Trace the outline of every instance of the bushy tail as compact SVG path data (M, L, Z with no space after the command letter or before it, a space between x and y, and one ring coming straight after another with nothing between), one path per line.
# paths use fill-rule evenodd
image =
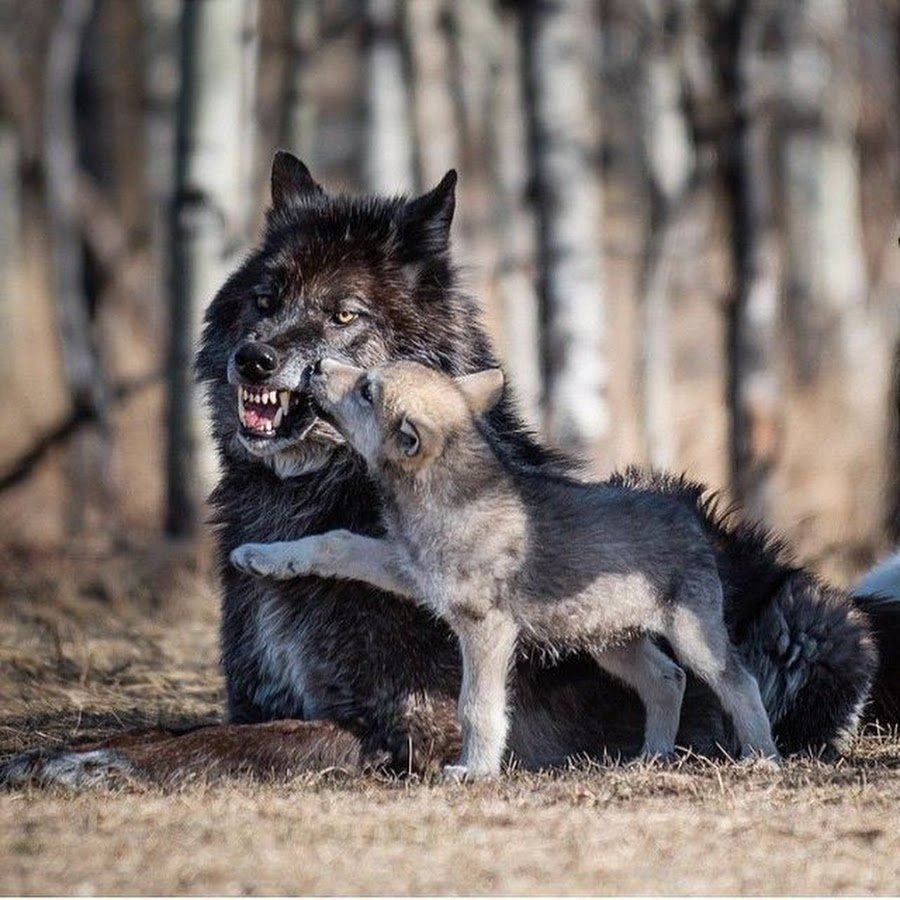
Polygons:
M874 633L878 648L879 662L868 713L870 718L883 725L900 726L900 554L899 552L868 572L854 588L852 593L855 604L866 616Z
M736 630L735 637L744 660L756 676L780 749L788 753L831 747L841 752L855 732L870 696L877 666L876 644L869 621L844 592L827 587L803 570L793 570L766 604Z
M806 570L795 565L784 542L759 525L744 520L733 508L721 506L716 495L707 493L703 486L683 478L631 469L613 479L614 483L671 494L697 511L715 548L725 599L724 613L731 637L758 682L780 749L787 754L830 747L840 750L855 731L873 687L878 661L876 638L887 663L896 658L900 643L896 630L899 607L854 601L847 593L827 587ZM899 695L883 677L876 687L877 695L888 700Z

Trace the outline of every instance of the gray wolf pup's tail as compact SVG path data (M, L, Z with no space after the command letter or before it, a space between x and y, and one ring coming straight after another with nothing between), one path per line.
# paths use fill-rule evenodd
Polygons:
M880 662L875 681L869 712L872 718L885 725L900 726L900 553L896 553L868 572L852 590L853 600L869 619L877 641Z
M858 724L874 688L875 695L895 702L900 695L897 683L876 682L879 649L883 656L882 673L900 657L900 605L877 607L869 600L854 600L846 593L827 586L793 562L784 543L761 526L741 520L734 507L723 507L717 495L707 493L704 486L680 477L631 469L615 478L621 484L675 495L699 514L716 551L724 591L726 623L731 637L757 680L780 749L786 753L832 749L841 751ZM874 710L879 714L887 708L881 700Z

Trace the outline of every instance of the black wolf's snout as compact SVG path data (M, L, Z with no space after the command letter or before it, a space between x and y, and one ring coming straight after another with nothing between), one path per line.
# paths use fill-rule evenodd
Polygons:
M267 344L260 342L246 342L237 350L234 359L236 369L242 378L251 382L260 382L265 380L269 377L278 369L279 363L278 355L274 348Z

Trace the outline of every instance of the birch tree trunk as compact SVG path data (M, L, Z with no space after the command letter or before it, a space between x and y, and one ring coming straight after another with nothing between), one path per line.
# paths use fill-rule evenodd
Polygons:
M833 370L836 363L852 369L854 355L859 351L867 282L862 243L856 128L858 113L858 93L850 3L845 0L798 0L784 7L787 42L787 125L783 137L783 158L790 281L788 287L788 309L795 336L798 373L803 383L815 381L826 366Z
M900 547L900 338L895 339L888 411L888 485L885 524L888 537L894 547Z
M587 5L576 0L561 0L555 3L529 2L525 9L524 43L532 153L536 190L536 207L545 327L546 432L551 441L567 448L589 450L609 429L609 416L605 396L606 383L604 289L601 249L601 187L593 164L596 148L585 61L587 38L596 40Z
M646 15L647 45L644 50L640 96L641 131L645 170L650 192L650 223L641 282L641 315L640 350L642 419L648 462L656 469L669 469L675 464L675 438L671 421L672 393L671 333L668 288L671 267L677 252L690 178L694 169L694 153L682 103L680 48L682 11L670 0L645 0L643 7Z
M539 431L542 426L541 394L542 390L540 309L535 283L535 221L527 200L529 178L528 161L528 138L521 72L522 62L517 20L513 12L505 11L498 20L489 123L491 174L495 189L494 227L499 243L497 282L503 314L504 336L504 361L522 412L529 424Z
M140 61L142 23L132 4L114 3L105 7L106 19L100 37L107 40L111 46L109 53L110 64L115 70L109 80L109 127L111 131L110 154L112 165L112 181L118 214L130 239L146 226L146 169L143 156L146 148L142 135L144 91Z
M311 61L319 36L321 11L318 4L309 0L288 0L288 19L290 42L286 95L281 133L281 144L307 162L313 157L316 125L316 109L312 94L311 76L312 72Z
M426 190L438 183L448 170L460 164L457 138L458 126L456 118L450 76L452 68L447 33L448 7L445 0L417 0L405 3L406 25L413 78L413 111L418 151L418 190Z
M79 223L78 196L79 171L75 101L75 80L86 30L94 7L93 0L62 0L48 49L46 79L44 143L47 206L54 265L54 275L61 348L72 405L76 413L96 423L93 427L84 429L73 441L70 453L67 527L72 534L84 532L92 501L107 526L114 508L111 481L111 435L108 414L109 396L104 369L92 336L91 319L84 290L85 274Z
M780 446L779 381L777 371L777 339L781 288L781 249L775 214L772 178L774 150L774 83L772 64L763 54L763 34L776 4L771 0L747 0L741 4L736 36L732 103L736 113L733 156L728 179L733 203L732 242L736 287L730 319L729 375L729 404L731 416L731 478L734 494L754 520L768 521L772 506L772 477Z
M23 307L19 301L23 287L20 263L22 248L22 195L20 182L22 155L16 119L22 113L8 88L0 94L0 198L0 272L0 349L0 379L7 385L13 385L19 376L18 363ZM15 22L16 12L13 0L0 0L0 55L7 60L8 70L2 72L2 76L21 78L15 43Z
M145 201L149 206L148 220L151 238L150 245L161 270L170 258L171 218L175 173L176 119L180 76L179 42L180 8L178 0L142 0L141 13L145 102L143 136L146 147L144 157L147 194ZM159 313L162 320L164 310Z
M17 368L19 323L22 315L21 297L22 283L19 261L21 252L21 235L20 154L19 142L14 123L6 110L0 107L0 197L4 198L0 204L0 283L3 287L0 297L0 377L6 385L14 385L19 375Z
M171 536L186 537L194 533L202 520L203 500L215 481L217 466L207 420L193 378L193 361L205 308L235 263L235 256L248 240L250 213L256 207L252 187L253 109L257 6L255 0L194 0L184 4L182 15L181 80L177 125L176 186L173 221L168 401L167 496L166 530Z
M460 181L458 204L461 212L456 229L455 241L460 257L466 260L467 277L472 290L485 300L486 325L491 329L490 317L498 311L491 301L499 255L499 240L494 227L495 186L491 177L490 147L492 66L497 52L496 43L497 18L494 5L477 0L453 0L448 6L450 12L452 92L458 119L458 164L463 175Z
M368 33L366 94L367 100L367 114L365 168L366 187L372 192L391 194L411 189L414 182L414 158L410 114L410 100L404 68L397 0L366 0Z

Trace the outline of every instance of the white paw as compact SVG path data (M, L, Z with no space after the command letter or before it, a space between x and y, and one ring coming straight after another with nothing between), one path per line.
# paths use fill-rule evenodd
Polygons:
M758 752L752 752L742 755L738 762L740 766L750 769L776 771L780 769L782 764L782 758L776 751L765 754Z
M282 555L270 545L264 544L243 544L231 552L230 561L236 568L250 575L287 579L293 577L297 573L285 563Z
M676 751L674 747L669 747L645 745L642 749L639 755L634 761L635 763L652 764L666 764L675 761L677 757Z
M459 764L454 765L445 765L442 771L442 781L459 783L490 779L498 777L500 772L483 768L475 768L467 765Z

